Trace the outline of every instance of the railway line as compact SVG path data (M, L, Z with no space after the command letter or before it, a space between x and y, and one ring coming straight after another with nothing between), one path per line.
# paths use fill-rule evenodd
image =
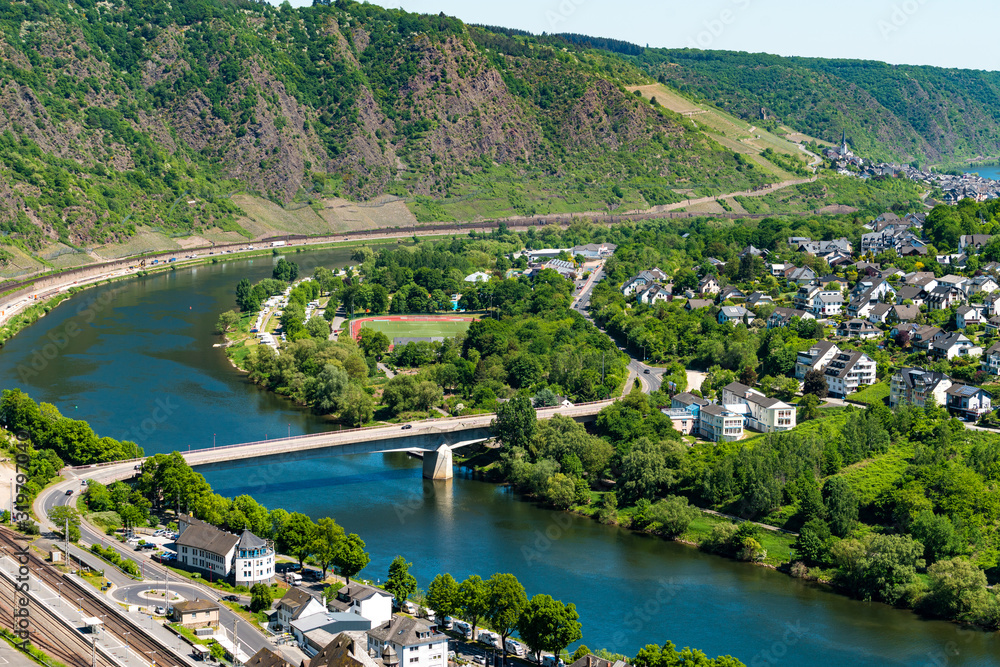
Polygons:
M30 608L30 643L69 667L92 667L92 647L90 642L77 630L68 626L44 605L34 604ZM0 625L14 627L14 584L5 577L0 577ZM102 655L98 653L96 663L99 667L119 667Z
M153 638L137 624L125 617L117 607L103 600L83 584L63 575L37 555L28 551L28 566L37 578L59 592L66 599L76 601L78 608L88 615L103 620L104 630L128 648L128 653L144 656L143 661L152 662L161 667L186 667L186 661L179 657L175 650ZM19 551L24 545L16 540L12 532L5 528L0 530L0 546ZM87 646L87 659L81 667L90 666L89 651L89 642L85 642ZM77 637L83 638L79 633L75 633ZM107 663L107 667L111 667L111 663Z

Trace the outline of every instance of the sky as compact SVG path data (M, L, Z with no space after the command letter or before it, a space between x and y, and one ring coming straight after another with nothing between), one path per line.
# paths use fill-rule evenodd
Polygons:
M996 48L995 26L1000 24L1000 4L992 0L680 0L507 0L490 2L462 0L380 0L374 4L423 13L445 13L467 22L518 28L536 33L571 32L619 39L653 47L717 49L772 53L780 55L872 59L891 63L1000 70L1000 49ZM311 5L311 0L291 0L293 6Z

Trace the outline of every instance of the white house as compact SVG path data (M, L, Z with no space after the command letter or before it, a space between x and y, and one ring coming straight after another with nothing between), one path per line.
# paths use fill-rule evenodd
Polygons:
M389 621L392 617L392 595L382 590L356 582L352 582L337 591L337 597L328 601L328 606L335 610L358 614L373 622L373 627L381 625Z
M956 324L959 329L964 329L971 325L977 325L982 324L984 320L983 315L982 308L975 305L964 305L956 308Z
M741 306L723 306L718 313L718 320L719 324L723 324L730 322L737 324L742 321L748 323L753 320L753 313L747 309Z
M642 289L657 282L667 280L667 275L661 270L654 267L653 269L645 270L632 277L625 281L622 288L622 292L625 296L629 296Z
M946 392L947 402L946 406L949 410L967 418L977 419L992 410L991 401L992 395L983 389L955 382Z
M702 438L714 442L739 440L743 436L745 418L742 414L733 410L729 406L713 404L701 406L699 413L699 432Z
M643 304L652 305L656 303L669 301L671 296L671 292L663 286L659 284L652 284L639 290L637 300Z
M882 336L882 331L874 326L868 320L853 319L841 323L837 328L837 335L849 338L864 339L873 339Z
M327 612L326 607L306 590L299 587L291 587L277 603L275 615L272 622L279 630L288 631L291 627L292 621L304 617Z
M834 357L825 368L824 372L829 394L835 397L842 398L857 391L862 387L876 384L876 362L866 354L862 352L842 352Z
M447 667L448 659L448 636L439 631L437 626L424 620L403 616L394 616L391 620L368 631L368 651L381 656L389 647L398 656L401 667Z
M983 351L982 347L977 346L966 336L960 332L956 331L945 335L931 342L928 347L928 355L934 358L951 360L957 357L977 356L981 355Z
M190 516L181 514L178 518L179 535L175 543L178 564L187 569L194 570L211 579L231 579L238 585L251 586L255 583L266 583L272 581L274 576L274 550L271 544L246 530L239 536L219 529L207 523Z
M789 430L796 426L796 413L794 407L777 399L769 398L760 392L740 383L734 382L723 388L723 404L728 407L743 405L748 406L748 410L746 425L752 429L761 432L773 432Z
M822 370L836 356L840 354L839 348L832 342L820 340L808 350L798 353L796 360L795 373L796 378L802 380L810 370Z

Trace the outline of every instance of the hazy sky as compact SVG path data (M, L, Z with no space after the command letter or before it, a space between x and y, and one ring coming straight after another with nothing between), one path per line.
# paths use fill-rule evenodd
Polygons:
M1000 18L1000 3L987 0L665 0L506 0L489 2L461 0L381 0L375 4L424 13L443 12L469 22L518 28L535 32L571 32L615 38L655 47L723 49L791 55L874 59L894 63L1000 70L1000 55L995 34ZM291 0L294 6L310 5L312 0Z

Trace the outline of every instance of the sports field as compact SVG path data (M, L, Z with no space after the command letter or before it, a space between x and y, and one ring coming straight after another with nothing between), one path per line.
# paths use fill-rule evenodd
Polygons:
M354 320L351 324L351 336L358 339L361 329L367 327L384 333L391 341L397 337L419 338L424 337L452 337L467 330L472 321L478 318L472 315L444 315L440 316L382 316Z

